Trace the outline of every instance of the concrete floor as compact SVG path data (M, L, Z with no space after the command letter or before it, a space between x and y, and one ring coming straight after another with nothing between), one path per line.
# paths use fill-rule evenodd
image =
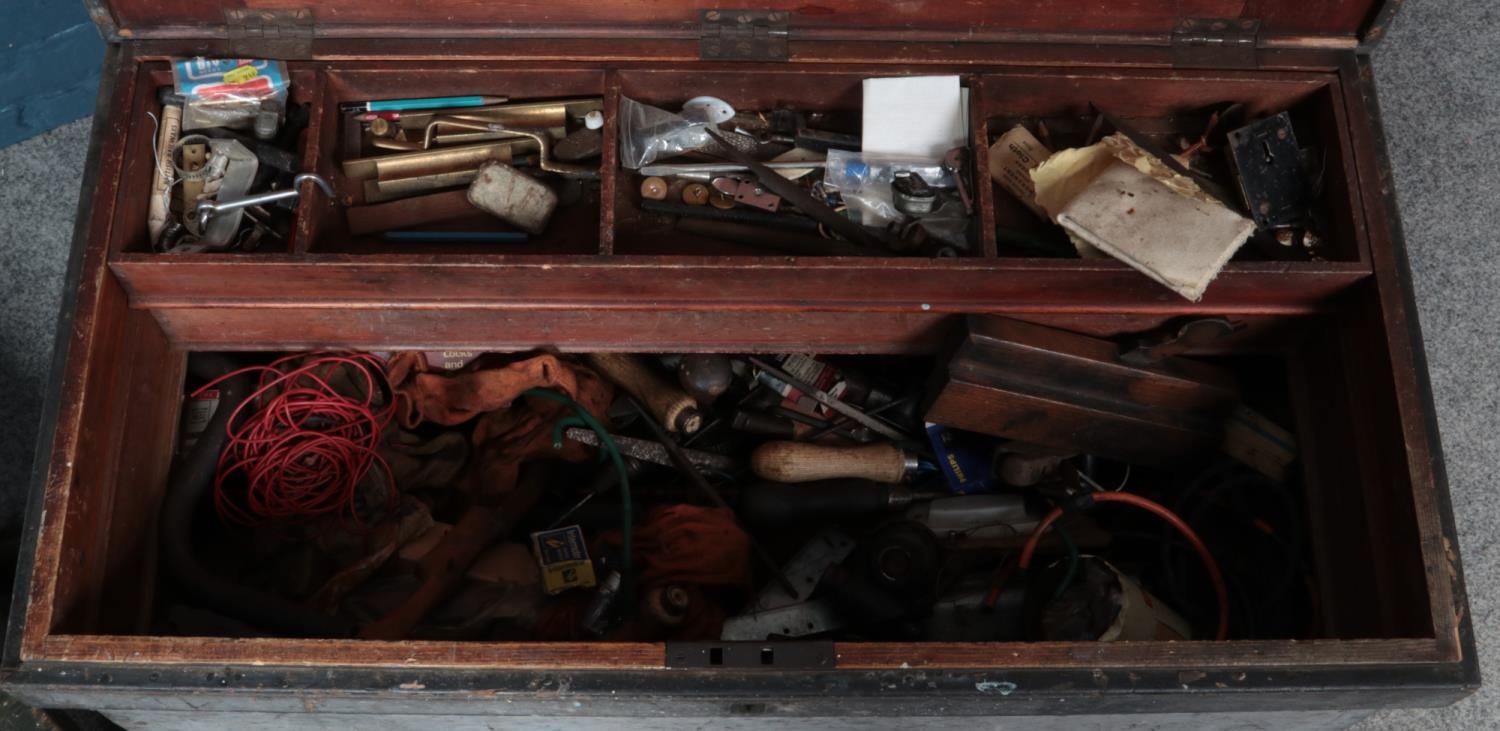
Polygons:
M1493 482L1500 437L1500 261L1496 232L1500 230L1500 55L1500 4L1490 0L1410 0L1375 56L1375 68L1426 343L1483 671L1490 684L1473 697L1445 709L1384 712L1363 721L1359 729L1489 729L1500 716L1500 629L1496 622L1500 590L1500 506ZM0 528L15 525L22 510L53 336L89 124L82 120L0 152L0 294L0 383L9 384L9 396L0 405Z

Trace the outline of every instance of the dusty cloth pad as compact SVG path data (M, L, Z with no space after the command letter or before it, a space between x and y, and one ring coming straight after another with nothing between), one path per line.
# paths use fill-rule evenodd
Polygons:
M1190 179L1173 171L1117 133L1092 146L1061 151L1031 172L1038 204L1069 233L1081 255L1087 257L1107 254L1123 261L1190 300L1197 301L1228 260L1254 232L1253 222L1215 200Z

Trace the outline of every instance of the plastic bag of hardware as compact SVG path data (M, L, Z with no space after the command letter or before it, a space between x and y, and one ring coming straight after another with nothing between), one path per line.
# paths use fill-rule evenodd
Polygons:
M213 59L196 57L189 59L175 59L172 65L176 93L183 98L184 107L182 128L186 130L220 127L230 129L253 130L259 139L273 138L283 118L290 81L285 65L281 61L262 59Z
M619 106L620 164L629 169L638 169L659 159L667 158L705 146L712 141L706 130L708 124L690 120L677 114L621 96Z
M956 180L939 161L923 159L882 156L839 150L829 150L824 182L825 188L839 193L846 204L859 215L859 219L865 226L882 226L903 220L907 215L898 209L892 196L892 184L899 173L914 173L934 189L952 190L956 188Z

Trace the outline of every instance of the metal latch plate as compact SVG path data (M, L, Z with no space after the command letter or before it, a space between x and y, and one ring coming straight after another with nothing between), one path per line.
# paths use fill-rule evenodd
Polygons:
M787 24L789 16L787 11L717 9L700 9L700 58L704 60L757 61L786 61L789 57Z
M1257 47L1261 21L1257 19L1203 18L1186 18L1179 21L1172 34L1172 43L1174 66L1190 68L1254 68L1258 66Z

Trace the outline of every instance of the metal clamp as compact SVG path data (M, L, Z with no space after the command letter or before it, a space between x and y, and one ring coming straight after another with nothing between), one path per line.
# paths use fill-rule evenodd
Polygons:
M209 200L200 201L196 208L200 230L206 230L209 222L216 214L225 211L255 206L298 197L302 183L312 181L329 197L334 199L335 193L331 185L319 175L312 173L302 173L295 176L292 187L284 190L269 192L229 201L217 202Z

